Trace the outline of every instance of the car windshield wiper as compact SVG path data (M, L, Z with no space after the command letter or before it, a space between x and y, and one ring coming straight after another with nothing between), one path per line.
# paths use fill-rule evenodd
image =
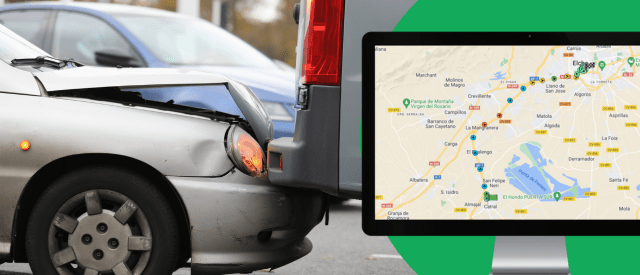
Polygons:
M64 67L69 62L71 62L78 67L84 66L84 64L77 62L72 59L64 60L51 57L43 56L39 56L35 58L15 59L11 60L11 62L14 66L33 65L50 66L48 67L60 68Z

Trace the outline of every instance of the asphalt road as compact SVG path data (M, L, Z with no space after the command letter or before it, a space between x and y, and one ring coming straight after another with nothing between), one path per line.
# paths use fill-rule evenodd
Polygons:
M340 204L332 204L331 209L329 226L324 226L324 221L315 228L308 236L314 246L310 254L295 262L270 272L266 271L257 271L251 274L260 275L272 274L291 275L306 274L310 275L341 274L416 274L399 255L387 237L371 237L364 234L361 229L361 201L351 200ZM5 264L0 265L0 275L28 275L32 274L27 264ZM184 268L175 272L174 275L190 275L190 268Z

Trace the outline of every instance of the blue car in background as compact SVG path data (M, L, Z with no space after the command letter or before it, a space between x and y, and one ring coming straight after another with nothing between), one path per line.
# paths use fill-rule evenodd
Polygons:
M217 73L238 80L250 87L260 99L267 110L274 124L275 138L293 136L295 112L293 108L295 95L294 72L282 68L272 60L239 38L205 20L163 10L126 5L91 3L77 3L65 4L41 2L26 4L12 4L0 7L0 23L51 54L58 58L71 58L87 65L102 66L187 68ZM224 86L207 86L203 87L172 87L138 90L145 99L162 101L215 110L233 114L242 114Z

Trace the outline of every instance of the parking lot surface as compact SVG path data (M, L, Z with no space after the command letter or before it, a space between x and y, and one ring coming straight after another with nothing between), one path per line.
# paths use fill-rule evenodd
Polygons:
M313 242L313 249L310 254L295 262L270 272L266 270L253 272L252 274L259 275L273 274L290 275L306 274L310 275L341 274L416 274L399 255L387 237L371 237L364 234L361 228L361 201L350 200L342 203L335 203L331 205L329 226L324 226L324 221L315 228L307 237ZM32 275L28 264L5 264L0 265L0 275ZM184 268L175 272L174 275L190 275L190 268Z

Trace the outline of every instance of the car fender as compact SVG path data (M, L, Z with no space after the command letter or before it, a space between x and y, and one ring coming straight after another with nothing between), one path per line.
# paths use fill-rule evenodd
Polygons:
M13 221L18 201L27 183L44 166L52 162L65 157L86 154L104 154L124 156L135 159L147 164L166 176L191 177L213 177L223 175L234 167L226 154L224 144L224 134L229 125L225 122L213 121L207 118L141 107L134 107L116 103L95 101L78 98L64 98L29 96L5 93L0 93L0 122L3 126L3 138L0 144L0 181L2 188L0 195L0 248L0 259L9 257ZM21 147L23 140L30 145L28 149Z

